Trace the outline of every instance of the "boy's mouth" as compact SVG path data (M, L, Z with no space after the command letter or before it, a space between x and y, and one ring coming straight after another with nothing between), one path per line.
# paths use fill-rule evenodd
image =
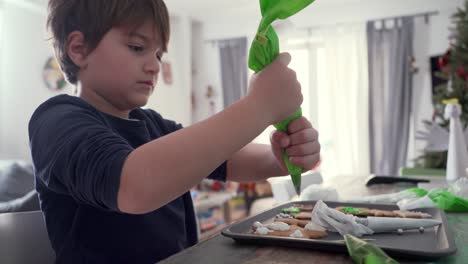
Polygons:
M138 82L149 86L154 87L154 82L152 81L142 81Z

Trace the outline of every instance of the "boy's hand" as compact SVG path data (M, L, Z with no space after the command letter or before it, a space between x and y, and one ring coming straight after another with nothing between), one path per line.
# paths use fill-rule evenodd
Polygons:
M287 67L291 60L291 56L287 53L281 53L276 60L261 71L253 76L250 81L248 97L258 110L260 111L270 124L276 123L282 120L289 118L300 106L303 100L301 92L301 86L297 79L295 71Z
M320 157L320 144L318 140L318 132L314 129L309 121L304 117L300 117L289 124L288 129L289 135L279 131L275 131L271 134L270 139L273 152L277 160L285 172L288 172L283 160L282 150L285 149L290 158L291 163L296 166L303 168L303 173L312 169L318 164Z

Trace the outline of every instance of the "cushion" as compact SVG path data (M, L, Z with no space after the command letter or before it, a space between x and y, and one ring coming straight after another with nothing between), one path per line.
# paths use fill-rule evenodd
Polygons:
M40 206L37 193L36 190L32 190L25 195L19 198L5 202L0 202L0 213L22 212L31 211L35 211L40 210Z
M34 184L33 169L31 164L27 162L15 160L0 160L0 202L4 202L16 199L22 197L35 188Z

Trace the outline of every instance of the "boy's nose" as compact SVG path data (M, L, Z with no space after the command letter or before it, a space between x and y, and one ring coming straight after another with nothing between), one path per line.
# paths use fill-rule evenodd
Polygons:
M156 58L152 58L148 60L147 61L144 66L144 71L149 74L156 75L159 73L161 65L161 62Z

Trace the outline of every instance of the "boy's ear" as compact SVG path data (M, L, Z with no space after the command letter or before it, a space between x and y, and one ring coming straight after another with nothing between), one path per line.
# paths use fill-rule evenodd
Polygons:
M69 34L67 43L68 43L67 49L67 53L69 57L75 64L76 65L81 68L85 68L87 63L86 61L87 53L87 48L84 36L82 32L78 31L74 31Z

